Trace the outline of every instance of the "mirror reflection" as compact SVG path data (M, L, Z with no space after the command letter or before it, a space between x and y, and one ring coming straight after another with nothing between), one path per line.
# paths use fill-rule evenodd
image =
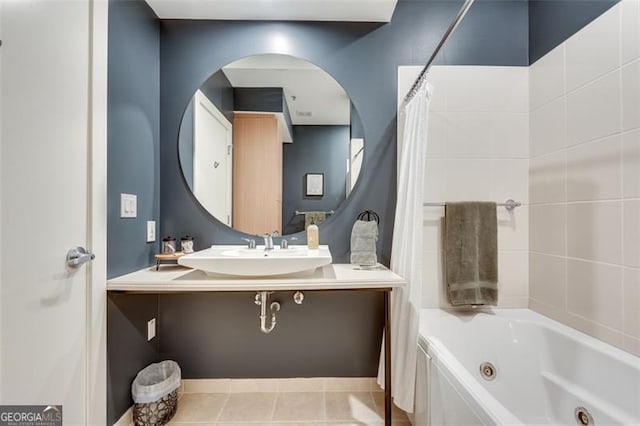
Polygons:
M183 116L178 143L180 163L185 181L199 203L218 220L237 230L252 234L278 233L284 235L302 231L311 223L320 224L348 197L360 173L364 147L362 125L347 93L327 72L304 60L286 55L269 54L252 56L235 61L212 74L195 93Z

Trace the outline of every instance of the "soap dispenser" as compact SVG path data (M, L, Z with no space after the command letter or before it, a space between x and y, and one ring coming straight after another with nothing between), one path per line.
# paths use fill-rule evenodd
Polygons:
M312 221L310 225L307 228L307 243L308 249L312 250L316 250L319 246L319 229L317 225Z

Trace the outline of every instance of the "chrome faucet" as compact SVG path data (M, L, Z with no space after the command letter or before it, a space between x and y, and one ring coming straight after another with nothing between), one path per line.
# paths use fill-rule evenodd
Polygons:
M273 237L278 237L280 233L276 230L271 233L267 233L263 235L260 235L264 238L264 242L265 250L273 250L274 248L273 241Z
M256 243L254 239L244 238L240 238L243 240L247 242L249 250L250 249L255 249L256 247Z

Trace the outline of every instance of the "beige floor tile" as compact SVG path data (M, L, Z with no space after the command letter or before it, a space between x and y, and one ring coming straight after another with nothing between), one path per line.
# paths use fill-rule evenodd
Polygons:
M357 422L376 421L384 420L378 414L371 392L326 392L325 397L326 417L328 421L339 421L354 422L357 424L364 424Z
M227 398L227 394L221 394L212 393L208 394L183 394L178 403L178 409L173 419L169 424L178 424L182 422L209 422L214 423L218 418Z
M373 392L372 395L378 412L381 417L384 418L384 392ZM392 419L403 422L409 422L409 420L406 413L393 404L392 405Z
M324 402L324 393L320 392L287 392L285 393L278 393L276 404L273 416L274 421L325 421Z
M218 420L220 422L255 422L262 421L267 423L271 420L276 399L277 393L235 393L229 394L229 397Z

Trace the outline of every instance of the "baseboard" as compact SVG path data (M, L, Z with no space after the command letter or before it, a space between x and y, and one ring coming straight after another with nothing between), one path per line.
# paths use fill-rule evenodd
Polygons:
M183 380L183 393L237 393L260 392L312 392L335 391L366 391L376 392L381 390L376 382L376 378L363 377L346 378L340 377L336 378L318 377L311 378L287 378L265 379L187 379Z

